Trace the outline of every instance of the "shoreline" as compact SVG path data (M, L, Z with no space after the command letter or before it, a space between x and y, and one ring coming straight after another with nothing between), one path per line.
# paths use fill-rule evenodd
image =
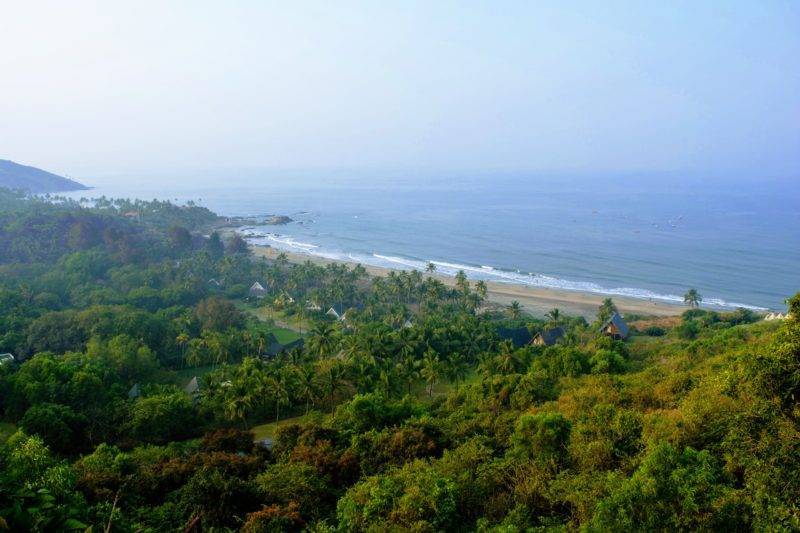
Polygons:
M555 307L567 315L579 315L589 319L593 319L602 301L610 296L578 291L527 286L518 284L486 281L488 291L487 300L496 305L507 306L514 300L518 301L523 309L535 317L540 317ZM684 305L653 301L622 296L611 296L620 312L659 317L678 316L688 308ZM329 259L315 255L284 251L274 247L250 244L250 248L254 256L273 260L282 252L291 263L302 263L306 261L319 265L336 263L354 266L357 262ZM390 272L403 270L361 264L371 276L386 277ZM453 277L434 273L432 276L449 286L454 286L456 281Z

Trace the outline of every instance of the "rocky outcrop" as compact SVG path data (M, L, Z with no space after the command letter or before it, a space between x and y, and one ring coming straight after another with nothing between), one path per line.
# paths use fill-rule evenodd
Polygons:
M281 215L273 215L263 222L267 225L284 225L293 222L293 219L287 216Z

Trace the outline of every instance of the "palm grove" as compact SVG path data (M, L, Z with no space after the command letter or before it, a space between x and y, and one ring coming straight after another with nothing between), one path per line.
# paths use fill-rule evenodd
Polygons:
M100 528L111 530L377 531L388 530L444 531L738 529L795 529L800 527L800 436L797 423L800 373L800 298L794 297L789 320L763 323L749 312L719 313L698 309L699 294L686 294L691 309L673 324L628 316L634 334L626 343L599 334L600 321L617 311L606 301L595 324L552 310L543 321L527 316L517 304L505 310L485 306L486 285L460 274L451 288L429 273L403 272L371 279L363 269L253 259L242 240L213 232L218 217L202 207L161 202L40 200L5 191L0 196L0 351L14 354L18 362L0 366L0 399L5 432L0 439L0 528L45 530ZM303 345L275 351L273 314L305 324ZM502 332L517 330L533 334L558 327L565 333L553 346L519 343ZM253 442L252 426L289 418L268 442ZM266 287L263 299L248 297L254 280ZM347 312L343 320L324 313L333 304ZM190 376L198 386L185 389Z

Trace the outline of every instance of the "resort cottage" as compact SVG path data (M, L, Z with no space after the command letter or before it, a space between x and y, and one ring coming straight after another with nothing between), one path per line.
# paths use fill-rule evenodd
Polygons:
M342 304L335 304L330 307L326 314L326 315L334 318L338 320L345 320L346 311Z
M250 286L249 292L249 296L257 298L263 298L267 292L265 288L257 281Z
M601 328L601 333L610 337L616 340L623 340L627 338L629 331L628 327L624 320L618 313L614 313L611 318L606 321Z
M498 336L503 340L507 340L511 342L515 348L520 348L529 344L532 340L532 335L526 327L512 328L501 328L503 327L497 329Z
M193 396L199 393L200 389L199 382L197 376L194 376L185 387L184 390L186 393Z
M552 346L561 338L566 334L562 327L555 327L541 332L536 335L531 342L531 344L539 346Z

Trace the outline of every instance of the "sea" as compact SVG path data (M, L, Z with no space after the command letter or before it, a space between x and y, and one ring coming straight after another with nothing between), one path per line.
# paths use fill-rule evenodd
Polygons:
M461 269L472 279L679 303L688 288L697 288L706 306L721 309L785 310L785 299L800 290L800 180L733 180L667 175L587 175L541 174L427 175L419 173L307 172L251 169L218 169L191 172L100 175L80 178L94 189L66 194L76 199L104 196L195 202L225 216L245 216L261 220L271 215L288 215L294 222L280 226L254 224L239 228L251 243L298 253L389 268L424 270L429 261L435 264L439 273L453 275Z

